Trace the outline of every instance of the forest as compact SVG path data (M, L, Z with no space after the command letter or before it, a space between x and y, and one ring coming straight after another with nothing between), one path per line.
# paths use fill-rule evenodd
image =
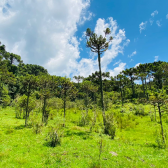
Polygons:
M136 67L124 70L116 76L110 76L110 72L101 72L101 54L108 49L108 45L112 40L111 36L107 42L105 37L101 36L99 37L88 28L86 32L87 40L87 47L98 54L98 62L99 70L86 77L80 76L74 76L73 79L66 77L50 75L46 69L39 65L29 64L25 64L22 60L21 56L7 51L5 45L0 43L0 145L0 167L6 168L11 167L71 167L76 168L121 167L166 167L168 159L167 145L168 117L168 63L163 61L140 64ZM111 34L108 28L105 31L105 35Z

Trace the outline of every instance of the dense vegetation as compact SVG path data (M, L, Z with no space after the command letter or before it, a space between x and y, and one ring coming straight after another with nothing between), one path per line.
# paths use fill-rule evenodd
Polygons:
M24 64L20 56L6 51L5 46L0 43L0 134L1 138L0 153L1 167L166 167L168 155L167 150L166 134L168 127L168 63L159 61L151 63L141 64L139 66L125 70L113 78L109 72L101 72L101 63L100 54L108 49L108 45L112 38L110 37L108 43L102 36L98 37L87 28L87 46L94 52L98 53L99 71L94 73L85 78L81 76L74 76L73 81L69 78L49 74L46 69L38 65ZM105 32L105 36L111 33L108 27Z

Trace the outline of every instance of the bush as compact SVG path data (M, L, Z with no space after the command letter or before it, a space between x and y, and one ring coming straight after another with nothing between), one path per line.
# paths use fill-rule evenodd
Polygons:
M31 114L29 120L28 121L28 125L29 127L33 127L33 132L35 132L37 134L41 132L42 131L42 127L44 126L42 122L41 121L41 115L35 114Z
M89 123L91 119L91 117L86 113L88 112L84 112L82 113L81 114L81 118L79 118L79 121L78 126L82 126L89 125Z
M3 107L8 107L6 106L10 105L11 101L11 99L9 95L8 94L8 89L5 87L3 87L1 92L0 103L2 106Z
M104 133L109 135L111 138L112 139L114 139L116 131L116 127L114 123L113 116L114 115L107 115L106 118L106 122L105 126Z
M137 106L134 107L135 113L133 114L138 115L145 116L146 114L144 110L144 107L141 105Z
M125 108L121 108L120 113L126 113L126 109Z
M49 143L50 146L52 147L56 147L57 145L61 145L61 135L59 133L58 128L51 127L49 133L48 134L48 138L47 139Z
M21 96L17 96L16 98L12 103L13 106L15 106L15 110L16 118L25 118L26 104L27 100L27 96L25 95ZM29 113L33 110L35 109L36 105L36 99L34 97L30 96L29 99L28 113Z
M58 112L62 107L63 109L63 100L62 99L53 97L54 98L50 98L47 103L49 105L47 106L53 109L56 109Z
M75 101L77 109L80 110L84 110L85 108L84 100L83 99L81 100L76 99Z
M43 124L38 122L37 122L33 124L33 129L36 134L39 134L42 130Z

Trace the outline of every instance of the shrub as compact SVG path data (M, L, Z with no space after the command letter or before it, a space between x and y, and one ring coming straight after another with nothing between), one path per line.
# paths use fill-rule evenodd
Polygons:
M66 108L69 109L76 108L76 103L71 101L67 101L67 103Z
M111 138L112 139L114 139L116 131L116 127L114 123L113 116L114 115L107 115L106 118L105 128L104 131L105 129L104 133L109 135Z
M2 107L8 107L6 106L10 105L11 99L9 95L8 94L8 90L5 86L2 88L0 100L0 104L2 104Z
M33 114L33 112L30 116L29 120L28 121L28 125L29 127L33 127L33 132L35 132L37 134L41 132L42 131L42 127L44 126L42 122L41 121L41 115L37 114Z
M47 103L49 105L47 106L53 109L56 109L58 112L62 107L63 109L63 100L62 99L53 97L54 98L50 98Z
M28 96L25 95L21 96L17 96L15 100L13 101L12 105L15 106L15 110L16 118L25 118L26 105L27 97ZM30 96L29 99L28 113L29 113L33 110L35 109L36 105L36 99L34 97Z
M83 99L81 100L76 99L75 101L77 109L80 110L84 110L85 108L84 100Z
M90 115L86 113L88 112L82 112L81 114L81 118L80 116L78 126L82 126L89 125L89 123L91 119L91 117L89 116Z
M49 143L50 146L52 147L56 147L57 145L61 145L61 134L60 136L58 128L51 127L49 133L48 134L48 138L47 139Z
M125 108L121 108L120 113L126 113L126 109Z
M10 104L11 100L9 95L5 95L2 99L2 107L6 107Z
M135 113L133 114L138 115L145 116L146 114L144 110L144 107L141 105L137 106L134 107Z
M36 134L39 134L41 132L43 125L42 123L37 122L33 124L33 129Z

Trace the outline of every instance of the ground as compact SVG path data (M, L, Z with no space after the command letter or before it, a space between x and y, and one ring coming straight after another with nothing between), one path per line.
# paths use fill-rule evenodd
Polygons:
M112 110L115 114L116 135L114 139L112 139L107 135L101 133L101 111L97 111L98 114L97 123L90 132L90 125L82 126L78 124L81 117L81 111L73 109L68 110L65 122L65 127L61 127L63 121L62 110L58 111L52 111L53 115L49 120L48 125L41 127L40 133L36 134L35 131L35 127L31 126L25 128L24 123L24 119L17 119L15 116L15 107L8 107L4 109L0 108L0 167L5 168L32 168L43 168L41 167L52 168L62 167L69 168L69 167L76 168L94 168L98 167L107 168L143 168L147 168L151 167L160 168L166 168L168 161L168 148L161 145L159 117L157 115L157 122L151 120L150 115L140 116L132 115L133 111L129 111L131 106L126 105L123 110L127 111L117 116L121 111L121 107ZM56 147L51 147L48 138L48 133L52 126L60 129L58 131L61 136L61 145L57 145ZM168 124L165 117L163 125L165 133L168 129ZM144 110L148 113L152 108L146 105ZM88 112L92 115L92 111Z

